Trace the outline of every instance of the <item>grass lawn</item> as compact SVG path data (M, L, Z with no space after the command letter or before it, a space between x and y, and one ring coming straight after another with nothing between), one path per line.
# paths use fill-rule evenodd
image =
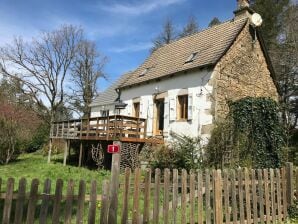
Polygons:
M86 168L80 168L73 166L64 166L61 162L61 158L63 158L63 155L54 155L51 164L46 163L48 158L38 153L32 153L28 154L24 154L18 157L17 161L12 162L7 165L0 165L0 178L2 178L2 187L1 191L3 192L6 187L6 183L7 179L11 177L15 178L15 187L17 187L17 183L19 179L23 177L27 179L27 185L35 178L40 179L40 191L43 187L43 183L48 177L52 182L52 192L54 189L55 181L60 178L64 181L64 185L63 190L65 193L68 180L73 179L75 184L75 193L78 189L79 181L82 180L86 181L87 186L86 189L88 194L91 187L89 187L92 180L96 180L98 185L98 191L101 191L102 181L105 179L109 179L110 173L109 171L101 170L100 171L94 170L90 170Z

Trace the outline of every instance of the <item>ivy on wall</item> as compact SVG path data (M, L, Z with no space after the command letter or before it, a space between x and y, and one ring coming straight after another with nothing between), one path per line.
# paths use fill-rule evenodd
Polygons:
M236 140L245 139L247 143L242 147L246 155L251 157L251 160L253 167L260 168L277 167L281 166L282 150L284 143L283 129L279 121L278 112L278 106L276 102L268 98L258 98L249 97L230 103L230 112L234 125L234 135Z
M234 167L237 166L246 166L256 168L275 168L281 166L282 158L282 151L284 144L284 137L282 125L280 124L278 115L279 111L277 103L271 99L267 98L259 98L248 97L229 103L230 112L225 121L217 125L214 129L206 151L207 162L213 166L219 168L221 168L227 165Z

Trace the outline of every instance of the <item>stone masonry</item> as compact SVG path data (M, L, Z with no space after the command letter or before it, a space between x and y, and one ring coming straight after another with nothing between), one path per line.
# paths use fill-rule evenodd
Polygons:
M259 41L254 39L249 30L249 22L244 28L231 47L216 66L211 81L214 87L213 92L212 113L214 117L215 121L225 117L229 110L227 102L238 100L247 96L256 97L269 97L277 101L278 99L278 94L277 89L270 74L265 57L260 45Z

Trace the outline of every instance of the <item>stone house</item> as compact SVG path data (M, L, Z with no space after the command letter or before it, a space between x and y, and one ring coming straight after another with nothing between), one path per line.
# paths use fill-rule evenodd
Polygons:
M258 97L269 97L277 101L279 96L272 66L258 27L253 24L251 17L254 12L249 7L248 1L238 0L238 9L234 12L235 17L228 21L204 30L195 34L179 39L156 50L135 70L124 75L108 89L97 97L91 105L91 117L98 117L115 114L114 103L120 101L126 104L126 108L118 112L123 115L147 119L147 136L153 136L162 138L169 141L173 133L191 136L200 136L204 139L208 140L215 121L224 118L228 111L227 102L237 100L247 96Z
M254 18L256 14L250 9L248 0L238 0L238 8L233 19L186 37L179 39L161 47L155 51L135 70L123 75L104 92L98 95L91 105L91 116L87 118L52 123L50 137L51 141L61 139L65 141L64 163L65 165L70 145L79 145L79 166L83 163L85 155L90 155L94 146L98 145L98 150L102 148L105 167L110 167L111 155L104 150L110 144L116 141L121 143L121 162L123 167L135 167L132 162L145 143L163 143L171 140L176 134L194 137L200 136L207 143L215 123L225 117L229 109L227 103L249 96L256 97L268 97L278 101L278 86L275 82L274 72L258 27L261 23L261 18L257 16L257 24Z

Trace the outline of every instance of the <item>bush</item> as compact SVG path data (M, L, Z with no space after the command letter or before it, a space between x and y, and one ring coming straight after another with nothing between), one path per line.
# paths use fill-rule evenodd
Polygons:
M174 140L171 144L175 152L176 160L176 168L183 168L188 170L201 168L202 157L202 153L201 138L198 137L194 138L187 136L174 135Z
M207 168L208 167L212 167L218 169L222 168L227 165L228 162L230 167L237 167L238 165L237 163L238 159L234 159L239 156L237 155L232 155L233 149L232 150L233 145L232 142L233 124L229 119L224 122L219 123L215 124L215 128L212 130L211 137L206 147L204 158L204 162ZM231 161L230 157L234 158Z
M161 146L155 146L152 151L153 151L153 154L152 159L149 163L152 169L154 169L158 168L162 170L166 168L172 169L176 168L175 163L176 165L176 156L174 151L171 147L164 145Z
M43 148L45 144L47 144L49 140L49 136L50 128L48 124L47 123L43 123L39 125L39 126L33 134L32 138L28 143L27 147L26 148L26 152L34 152Z
M201 139L199 138L193 138L186 136L182 136L175 134L174 136L174 140L167 145L159 145L151 147L148 147L141 152L141 155L147 155L142 158L147 160L153 169L158 168L162 170L166 168L173 169L180 169L178 170L184 169L188 170L200 168L202 159L201 158L202 154Z
M0 100L1 107L0 108L0 160L0 164L6 164L15 159L16 159L19 154L27 148L28 144L31 140L34 132L41 123L36 114L31 110L21 105L17 105L8 101Z
M0 133L0 164L7 164L12 160L16 159L20 153L20 151L18 145L20 145L20 140L14 137L15 136L17 135L17 125L12 122L10 122L0 117L0 128L1 126Z
M295 200L294 205L290 206L288 209L288 215L290 220L294 223L294 222L297 223L298 221L298 200Z

